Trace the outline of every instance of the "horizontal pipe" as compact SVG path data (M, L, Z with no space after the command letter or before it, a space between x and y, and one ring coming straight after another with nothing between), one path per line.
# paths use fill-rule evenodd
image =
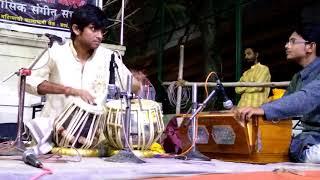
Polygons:
M289 85L290 81L284 81L280 82L268 82L264 83L248 82L222 82L223 86L226 87L286 87ZM209 83L199 82L192 82L184 81L178 82L175 81L171 82L164 82L161 84L165 85L169 85L174 82L181 84L183 86L191 86L196 83L198 87L199 86L205 86L206 83L208 87L213 87L217 86L217 83L207 82Z

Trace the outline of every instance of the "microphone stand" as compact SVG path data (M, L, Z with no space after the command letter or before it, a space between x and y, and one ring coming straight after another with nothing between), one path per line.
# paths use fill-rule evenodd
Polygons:
M26 77L31 75L31 71L32 69L44 54L46 52L47 52L49 47L46 47L40 54L28 68L22 68L18 70L18 71L11 74L1 82L5 82L6 81L14 75L16 75L20 77L19 88L19 99L18 106L17 125L17 129L16 138L13 145L14 147L14 151L8 152L10 153L5 155L13 155L11 156L18 155L22 155L22 154L25 150L26 149L24 143L22 142L23 130L23 123L24 109L25 97ZM53 44L51 43L53 42L49 41L48 45Z
M192 121L192 143L193 143L194 140L196 136L196 119L197 121L196 115L198 115L207 105L207 104L211 98L213 98L217 93L216 89L215 91L214 89L203 102L201 105L200 103L197 109L197 105L193 104L192 115L189 119L189 122ZM210 158L202 154L196 149L195 144L193 144L192 145L192 149L186 154L187 156L186 160L197 160L210 161ZM194 83L193 88L193 103L196 102L196 92L197 87Z
M123 163L127 162L134 163L146 163L142 159L138 158L132 151L130 147L129 142L131 139L131 99L133 99L133 94L131 93L132 81L132 76L129 75L127 78L127 92L123 93L121 93L122 95L125 99L126 105L125 116L125 120L123 126L125 131L124 134L125 138L124 139L125 143L123 149L119 151L119 153L110 157L104 159L105 161L112 162L116 162Z
M203 109L205 108L206 104L211 98L215 94L215 90L208 96L207 100L208 101L203 102L202 106L201 104L197 110L197 105L198 107L197 98L197 85L195 82L192 87L192 112L193 114L189 121L191 120L192 122L192 145L191 149L186 155L186 160L195 160L208 161L212 160L210 158L206 156L199 152L196 148L196 143L193 141L196 141L197 134L196 123L197 119L196 115Z

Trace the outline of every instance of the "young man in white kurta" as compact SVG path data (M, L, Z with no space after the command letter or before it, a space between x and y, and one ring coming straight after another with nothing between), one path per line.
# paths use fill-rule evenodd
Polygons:
M66 107L72 98L80 98L85 102L89 104L94 104L101 105L105 96L107 95L107 87L109 79L109 67L112 51L101 47L104 32L103 30L106 26L106 16L100 8L90 5L86 5L79 8L74 11L70 22L71 40L61 46L56 44L44 55L36 66L31 76L27 78L27 84L26 88L27 92L38 95L46 95L47 99L40 117L33 120L26 121L26 123L38 145L34 149L38 155L49 152L52 146L50 137L53 126L54 119L58 117ZM126 88L126 84L120 85L120 78L123 82L127 82L127 76L132 74L130 72L116 55L115 60L118 66L120 77L116 78L116 84L120 87ZM140 84L134 77L132 90L135 92L139 91Z
M73 45L72 41L68 41L62 46L55 43L48 53L43 56L37 66L42 66L41 68L33 71L31 76L27 78L27 92L34 94L39 95L37 88L43 81L47 81L62 85L66 87L71 87L77 89L83 89L88 91L95 99L95 103L100 106L108 92L109 71L110 59L112 53L114 52L101 46L99 46L85 64L82 64L77 57L77 53ZM46 96L47 100L40 116L43 117L57 117L74 96L70 96L63 94L47 94ZM127 76L132 74L131 73L116 54L115 59L118 68L122 85L120 85L120 79L116 76L116 86L126 88Z

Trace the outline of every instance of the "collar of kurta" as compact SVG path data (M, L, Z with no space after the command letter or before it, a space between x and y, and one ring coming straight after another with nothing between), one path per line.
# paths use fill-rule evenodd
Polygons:
M261 65L260 62L257 63L251 66L251 68L255 68L256 66Z
M69 44L70 48L75 59L80 62L80 60L77 56L77 52L73 44L73 41L71 40L70 39ZM87 61L91 61L94 56L95 52L96 54L97 49L95 49L91 56L87 59Z

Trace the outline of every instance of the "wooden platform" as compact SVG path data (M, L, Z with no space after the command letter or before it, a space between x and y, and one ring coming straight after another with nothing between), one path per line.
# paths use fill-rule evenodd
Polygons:
M290 119L277 122L264 121L263 117L256 117L250 122L245 124L238 121L232 112L208 112L198 114L198 134L196 146L199 151L210 158L219 159L227 161L240 162L260 163L283 162L288 161L288 152L291 139L291 133L292 123ZM189 148L191 144L191 137L192 127L188 124L189 119L185 118L179 130L180 136L183 143L183 151ZM190 117L190 115L184 115L184 117Z

